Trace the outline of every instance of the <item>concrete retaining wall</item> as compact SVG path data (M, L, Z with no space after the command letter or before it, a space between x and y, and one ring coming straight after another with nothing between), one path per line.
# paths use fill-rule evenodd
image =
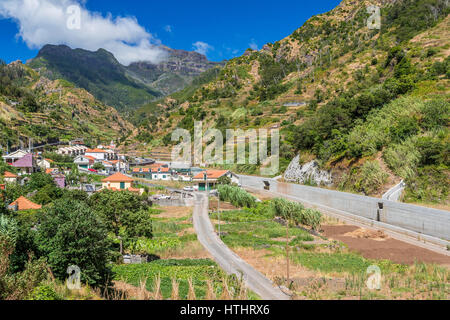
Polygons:
M240 176L242 186L262 190L264 186L263 180L267 180L271 183L270 191L279 193L294 197L300 201L305 201L320 208L347 213L370 220L398 227L421 234L441 239L450 240L450 212L446 211L412 205L347 193L330 190L280 182L257 177Z

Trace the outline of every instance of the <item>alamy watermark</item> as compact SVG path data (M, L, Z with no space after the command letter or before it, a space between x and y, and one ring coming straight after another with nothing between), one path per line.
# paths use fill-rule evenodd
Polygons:
M367 27L371 30L380 30L381 28L381 11L380 7L376 6L368 6L367 9L367 13L371 15L370 16L367 21Z
M381 282L382 278L381 273L381 269L376 265L372 265L367 268L366 272L369 276L367 281L366 282L367 287L371 290L380 290L381 288Z
M67 17L66 25L67 29L72 30L80 30L81 28L81 10L80 6L76 5L72 5L67 7L66 11Z
M280 137L278 129L267 130L268 129L250 129L245 131L241 129L229 129L225 130L225 138L223 131L214 128L203 131L203 126L202 122L195 122L194 127L194 139L192 139L191 134L188 130L182 129L176 129L172 134L172 142L181 142L172 149L172 162L179 162L202 166L232 164L244 164L261 165L261 175L272 175L278 173L279 169L280 145Z
M66 282L67 288L71 290L80 290L81 288L81 270L78 266L74 265L67 267L67 274L69 274L69 277Z

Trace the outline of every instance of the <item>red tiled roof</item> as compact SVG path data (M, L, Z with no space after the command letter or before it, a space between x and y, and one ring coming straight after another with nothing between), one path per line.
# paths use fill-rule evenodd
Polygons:
M17 205L19 211L28 210L35 210L40 209L43 207L40 205L36 204L32 202L26 198L22 196L12 203L11 202L10 206L14 206Z
M7 178L17 178L18 176L8 171L5 171L4 173L4 177Z
M102 180L102 182L133 182L134 180L132 178L128 177L123 174L119 172L111 176Z
M96 148L94 149L88 149L87 148L86 153L107 153L107 151L100 149Z
M48 168L50 169L46 169L46 174L50 174L57 170L56 168Z
M224 170L207 170L207 179L218 179L228 173L230 171ZM195 180L202 179L203 181L204 177L204 172L202 172L198 174L192 179L197 179Z

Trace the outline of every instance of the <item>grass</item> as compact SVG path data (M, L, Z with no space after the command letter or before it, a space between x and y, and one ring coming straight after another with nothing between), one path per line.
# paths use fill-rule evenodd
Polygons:
M445 268L433 265L417 264L408 267L402 272L395 272L391 270L384 270L381 274L379 290L370 290L366 283L368 276L365 272L356 273L347 275L342 279L340 289L332 288L329 281L324 278L314 281L304 288L295 288L299 290L296 294L310 299L340 299L347 298L365 300L383 299L416 300L448 300L450 297L449 270Z
M231 247L242 247L265 248L273 246L277 247L285 245L286 227L272 220L265 210L245 209L243 210L236 210L224 212L220 214L221 221L226 223L221 226L222 239L224 243ZM288 229L291 239L291 246L301 246L302 242L313 241L314 239L309 233L302 229L292 227ZM210 219L218 219L218 213L213 213Z
M364 258L358 254L352 253L337 252L335 253L301 252L299 253L293 253L291 257L294 262L303 265L309 269L319 271L325 273L348 273L352 274L359 273L365 273L368 267L372 265L378 265L382 272L391 272L396 271L401 272L405 272L408 266L398 265L386 260L378 261L369 260Z
M449 270L439 266L424 264L416 264L412 266L397 264L387 260L377 260L367 259L355 252L349 252L345 245L335 242L328 244L308 244L314 238L304 230L296 228L289 228L289 232L292 237L290 243L290 260L293 267L303 269L306 281L295 282L290 286L295 298L318 299L359 299L363 300L384 299L450 299L450 293ZM221 225L222 239L227 245L237 250L244 248L265 252L266 257L271 256L271 263L275 263L276 259L285 259L286 255L284 238L286 234L285 227L273 221L267 221L267 217L264 212L253 209L244 209L221 213L221 221L226 223ZM375 265L381 269L381 290L370 290L366 283L370 275L367 273L368 267ZM260 271L264 270L268 272L267 276L272 277L276 283L285 285L285 273L275 274L270 273L271 267L265 269L261 266ZM214 212L211 217L216 220L218 215ZM261 263L261 261L248 257L251 261ZM297 271L300 278L303 272Z

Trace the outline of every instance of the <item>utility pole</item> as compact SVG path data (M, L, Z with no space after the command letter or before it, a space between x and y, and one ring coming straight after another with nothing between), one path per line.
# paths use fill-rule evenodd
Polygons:
M221 228L220 213L220 195L218 190L217 189L218 203L218 211L217 209L218 215L219 224L218 226L219 234L219 238L221 238Z
M286 259L287 277L287 283L289 283L290 276L289 267L289 219L286 219Z

